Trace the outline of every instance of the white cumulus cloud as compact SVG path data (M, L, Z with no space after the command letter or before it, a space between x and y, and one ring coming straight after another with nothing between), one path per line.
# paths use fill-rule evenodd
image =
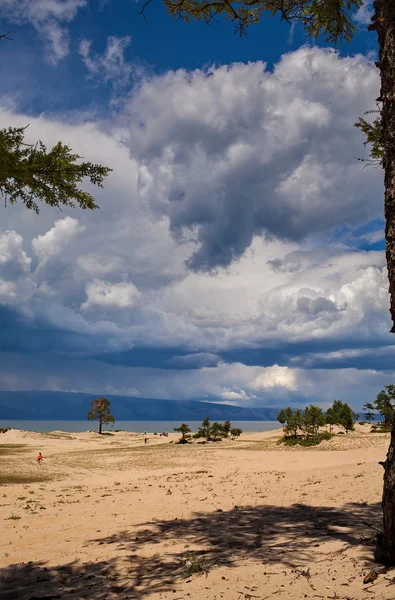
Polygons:
M60 255L77 234L78 234L86 230L85 226L79 224L78 220L69 216L62 219L57 220L52 228L44 234L40 235L33 239L32 244L34 252L39 260L39 264L42 266L52 257Z
M4 277L9 278L17 277L20 274L30 271L31 259L23 249L23 238L15 231L7 231L3 232L0 232L0 272Z
M257 391L262 391L281 388L293 391L297 389L297 381L295 371L287 367L283 367L275 365L266 369L252 381L251 388Z
M249 397L244 390L237 391L224 389L220 391L220 397L225 400L227 400L232 403L233 402L237 402L247 400L249 400Z
M300 241L311 235L330 231L340 224L354 224L381 215L381 173L367 178L355 156L362 147L362 137L353 125L359 115L372 106L378 90L377 69L362 56L342 58L333 51L305 47L284 56L271 73L263 63L235 64L190 72L181 69L144 81L133 94L128 105L130 139L128 143L131 153L139 162L139 188L142 196L158 214L169 219L171 233L178 242L195 242L195 250L187 262L192 270L208 270L227 265L240 258L256 236L274 236L283 240Z
M358 24L362 26L370 24L372 16L373 16L374 12L373 4L373 0L364 0L363 4L358 10L355 15L355 20Z

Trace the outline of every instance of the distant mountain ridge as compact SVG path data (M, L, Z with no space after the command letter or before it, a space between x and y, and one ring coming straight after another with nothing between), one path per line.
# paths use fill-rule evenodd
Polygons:
M255 408L251 407L240 407L231 405L196 401L168 400L110 395L105 395L111 402L111 409L116 421L128 420L133 421L174 421L201 420L208 415L213 420L262 421L276 420L279 409L274 407ZM90 402L99 396L84 393L41 391L0 391L0 420L13 419L26 420L30 419L41 420L49 419L54 420L85 420L88 412Z

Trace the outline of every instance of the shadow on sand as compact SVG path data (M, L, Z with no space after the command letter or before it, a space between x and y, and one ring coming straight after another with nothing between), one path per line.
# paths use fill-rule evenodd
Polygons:
M26 600L58 598L81 598L96 599L127 598L139 600L154 593L176 591L176 585L190 574L191 562L202 566L202 570L208 571L218 566L234 567L246 560L292 568L303 568L328 555L323 544L328 541L341 541L344 548L361 545L362 559L372 560L374 536L374 529L381 526L381 508L379 504L368 505L349 503L340 508L311 506L299 504L287 507L264 506L235 508L227 512L199 513L189 519L178 519L145 523L105 538L90 540L89 545L94 556L99 544L101 557L104 547L110 544L108 560L97 559L90 562L77 562L47 569L43 563L16 565L0 570L0 600ZM160 555L158 544L166 544Z

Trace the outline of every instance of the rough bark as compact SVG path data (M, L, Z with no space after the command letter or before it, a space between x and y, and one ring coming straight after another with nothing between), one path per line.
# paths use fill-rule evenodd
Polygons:
M395 413L392 420L392 428L390 444L386 460L380 463L384 468L384 486L382 499L383 517L383 534L379 534L377 540L377 546L375 552L375 557L378 561L387 565L395 565Z
M102 427L103 421L102 416L99 416L99 434L102 434Z
M371 28L377 31L379 47L379 60L377 65L380 70L381 82L380 100L382 104L382 139L384 150L385 189L384 208L386 223L386 255L388 270L390 301L390 312L393 324L391 332L395 334L395 0L375 0L374 5L375 12ZM376 551L376 559L387 564L395 565L395 415L392 421L391 441L386 460L383 464L385 470L382 502L383 516L383 535L378 535L378 543Z
M384 150L385 189L384 209L386 222L386 254L388 270L390 301L390 311L393 325L390 332L395 333L395 4L394 0L375 0L374 4L375 12L371 29L377 29L379 48L379 60L377 64L381 75L381 85L380 100L382 104L382 139Z

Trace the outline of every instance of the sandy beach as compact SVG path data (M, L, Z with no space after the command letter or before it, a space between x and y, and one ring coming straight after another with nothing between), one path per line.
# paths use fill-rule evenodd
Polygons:
M374 581L364 584L364 577L377 566L373 561L375 527L381 527L380 506L383 470L377 461L384 460L390 439L384 434L370 434L368 427L357 426L352 434L339 435L315 448L284 448L276 443L282 431L243 434L239 440L205 444L177 445L178 433L166 438L152 435L145 446L144 435L121 432L100 436L95 432L73 433L52 432L44 434L13 430L0 435L0 599L31 600L35 598L150 599L197 600L286 599L321 598L330 599L395 598L395 572L380 573ZM41 450L45 461L39 466L35 459Z

